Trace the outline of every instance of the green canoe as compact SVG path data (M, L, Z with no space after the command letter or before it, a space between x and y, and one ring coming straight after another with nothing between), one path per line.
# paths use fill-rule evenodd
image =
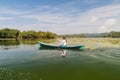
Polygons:
M61 47L56 45L48 44L40 42L39 41L40 48L53 49L58 49L56 48L65 49L84 49L84 45L80 45L72 46Z

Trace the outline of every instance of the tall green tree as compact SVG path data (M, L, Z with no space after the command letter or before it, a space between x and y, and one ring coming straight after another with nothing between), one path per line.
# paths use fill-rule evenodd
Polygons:
M1 29L0 32L0 38L19 38L20 34L20 31L16 29L3 28L5 29Z

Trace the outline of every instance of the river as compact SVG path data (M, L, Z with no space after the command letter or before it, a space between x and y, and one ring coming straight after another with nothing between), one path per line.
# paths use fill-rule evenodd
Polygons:
M25 43L25 41L5 40L0 40L0 80L120 80L120 47L98 47L94 49L85 48L85 49L81 51L79 50L65 50L65 55L62 54L62 51L55 49L57 50L52 50L46 49L40 50L39 48L39 44L37 43L29 44L31 43ZM88 42L83 44L86 46ZM97 45L96 42L91 42L93 43Z

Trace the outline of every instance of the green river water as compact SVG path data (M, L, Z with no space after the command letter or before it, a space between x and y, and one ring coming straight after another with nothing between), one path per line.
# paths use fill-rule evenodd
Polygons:
M98 48L93 50L87 49L81 51L79 50L66 50L66 54L64 58L61 54L60 55L61 51L55 50L49 50L45 49L41 50L39 48L39 44L25 44L25 42L13 41L14 40L8 41L0 40L0 80L120 80L120 47L116 48Z

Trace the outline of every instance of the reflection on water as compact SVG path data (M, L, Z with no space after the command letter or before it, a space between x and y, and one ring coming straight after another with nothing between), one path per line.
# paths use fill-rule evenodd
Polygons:
M22 43L20 41L16 39L17 40L0 40L0 45L9 46L18 46Z
M120 78L119 76L120 72L120 49L118 48L100 48L92 50L85 49L84 51L75 50L59 49L61 50L56 49L52 50L48 49L40 49L39 51L39 45L37 44L23 44L21 40L19 43L20 44L14 45L15 41L7 42L3 41L2 43L6 43L1 45L0 46L0 80L119 80ZM5 50L4 48L8 48L6 47L10 48ZM10 46L10 43L14 43L12 44ZM0 42L1 44L1 40ZM8 45L9 43L9 47Z
M19 48L17 47L22 43L18 40L0 40L0 49L7 50Z
M64 57L68 54L67 53L66 49L59 49L58 52L58 54L64 58L66 58Z
M53 42L55 40L53 39L48 40L44 39L28 39L20 40L17 39L13 40L0 40L0 49L7 50L19 48L20 45L34 45L38 43L39 41L48 43L49 42Z
M44 42L46 43L56 41L53 39L48 40L50 39L28 39L20 40L16 39L14 40L0 40L0 45L9 46L19 46L21 44L25 44L29 45L32 44L30 45L34 44L33 45L39 42L39 41Z

